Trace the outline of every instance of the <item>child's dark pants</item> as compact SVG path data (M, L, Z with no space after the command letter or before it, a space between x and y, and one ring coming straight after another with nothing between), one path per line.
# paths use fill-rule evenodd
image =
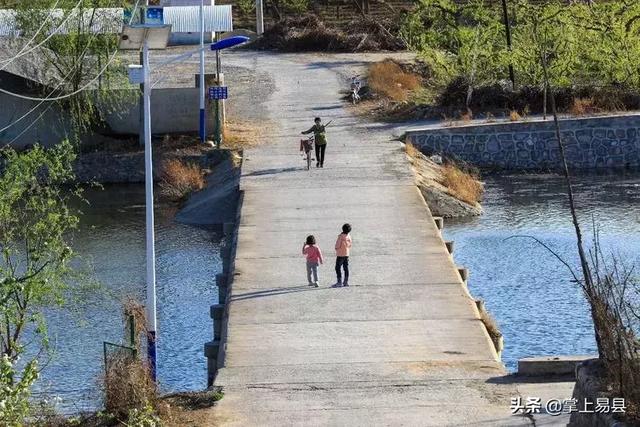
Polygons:
M335 268L337 276L337 282L340 283L347 283L349 279L349 256L340 257L339 255L336 259L336 263ZM342 280L342 268L344 271L344 282Z

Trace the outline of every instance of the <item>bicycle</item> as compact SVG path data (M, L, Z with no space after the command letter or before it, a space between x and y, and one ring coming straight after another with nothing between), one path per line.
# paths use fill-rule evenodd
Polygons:
M306 158L307 166L307 170L311 169L313 147L314 143L314 137L313 135L309 137L310 138L300 140L300 151L304 151Z
M352 102L354 105L360 100L360 96L359 93L361 89L361 83L357 76L355 76L351 78L350 93L350 95Z

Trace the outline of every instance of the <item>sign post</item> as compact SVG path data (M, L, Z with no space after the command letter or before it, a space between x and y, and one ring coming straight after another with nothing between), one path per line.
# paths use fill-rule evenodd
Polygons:
M209 88L209 98L215 101L216 111L216 119L215 140L216 146L219 150L221 143L221 120L219 108L220 108L220 100L228 99L228 90L226 86L214 86Z

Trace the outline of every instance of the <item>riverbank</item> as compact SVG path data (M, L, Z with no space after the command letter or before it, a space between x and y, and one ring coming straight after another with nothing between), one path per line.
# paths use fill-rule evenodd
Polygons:
M403 138L428 155L435 154L465 161L479 168L528 171L557 170L561 168L560 150L556 138L553 120L535 120L523 122L471 124L451 127L438 125L423 127L413 127L405 131ZM640 169L640 134L637 130L638 113L605 116L578 118L562 118L559 123L565 151L566 162L571 170L610 169Z

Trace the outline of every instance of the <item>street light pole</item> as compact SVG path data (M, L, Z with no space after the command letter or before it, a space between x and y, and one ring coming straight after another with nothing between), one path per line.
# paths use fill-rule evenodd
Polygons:
M148 42L145 37L143 48L143 68L144 88L143 92L145 161L145 174L146 238L146 267L147 301L146 305L148 329L147 342L148 361L150 366L152 379L156 381L156 330L157 326L156 309L156 284L155 261L154 216L153 176L151 134L151 112L150 99L151 91Z
M201 0L200 9L200 73L199 77L200 101L200 124L199 129L200 139L203 144L206 141L205 102L205 64L204 41L204 25L205 21L204 14L204 0Z

